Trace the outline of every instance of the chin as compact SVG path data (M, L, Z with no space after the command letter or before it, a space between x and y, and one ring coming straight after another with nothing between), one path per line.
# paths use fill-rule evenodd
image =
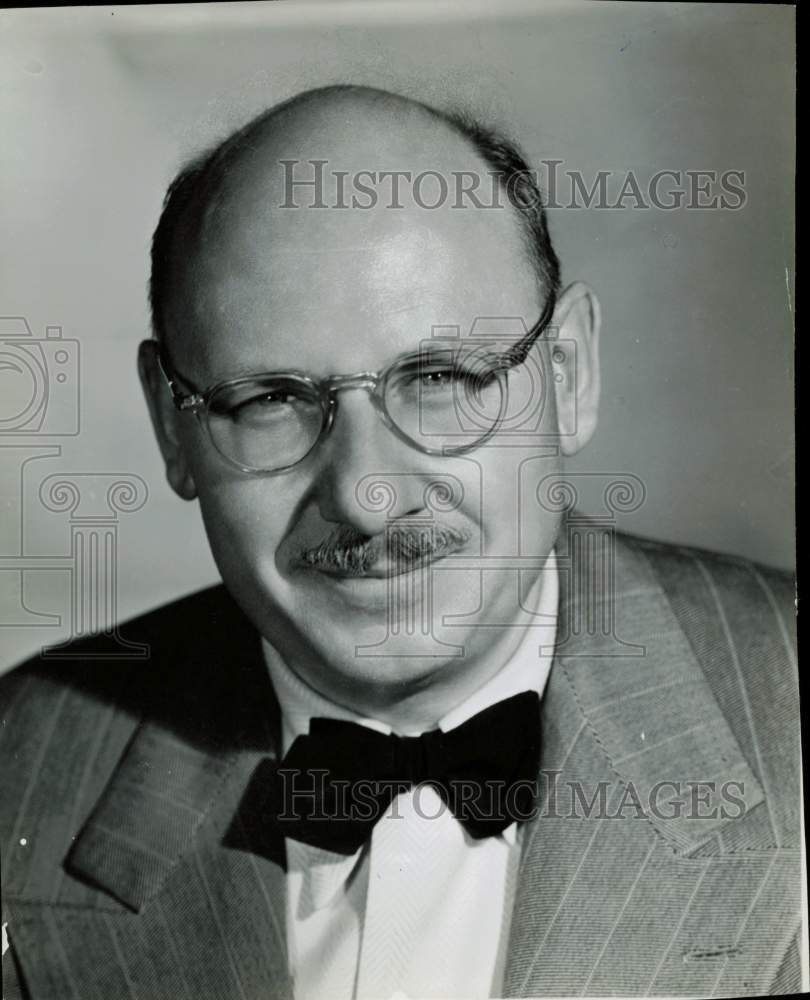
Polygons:
M345 620L327 625L323 624L316 633L306 624L299 631L300 640L308 647L309 656L314 664L322 664L348 680L398 684L407 683L434 676L449 664L462 662L464 650L460 645L440 642L431 635L416 634L388 627L384 617L382 622L371 624Z
M331 690L337 698L340 692L345 692L346 702L351 704L353 694L364 700L370 695L379 697L380 705L393 706L399 700L409 694L425 689L436 683L438 677L451 671L453 661L440 658L390 655L354 655L346 650L348 654L328 662L326 668L331 671Z

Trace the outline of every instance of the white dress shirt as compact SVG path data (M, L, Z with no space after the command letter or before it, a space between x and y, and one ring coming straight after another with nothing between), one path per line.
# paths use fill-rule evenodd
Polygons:
M520 854L520 827L515 822L499 835L474 841L428 784L397 795L364 846L349 857L286 838L287 872L287 935L290 967L296 1000L370 1000L374 998L485 997L499 995L514 895L514 881ZM451 730L492 704L528 689L542 695L551 665L551 656L538 653L554 645L558 604L558 579L551 554L546 571L541 573L533 603L546 625L527 629L521 643L501 670L437 723L441 731ZM390 726L332 703L302 681L266 640L263 649L281 709L284 754L297 736L308 732L311 717L344 719L390 734Z

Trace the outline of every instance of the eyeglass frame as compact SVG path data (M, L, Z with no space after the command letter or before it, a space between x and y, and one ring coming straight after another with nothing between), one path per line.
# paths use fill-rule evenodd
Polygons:
M395 436L421 453L443 457L461 455L481 446L495 433L502 422L503 412L487 432L471 443L457 447L428 448L418 443L401 429L388 413L384 399L386 383L392 371L407 360L420 357L418 353L402 353L377 372L361 372L345 375L337 374L318 379L298 370L260 372L221 380L202 390L197 389L193 382L178 372L171 362L164 344L155 341L147 342L155 345L157 362L172 395L173 404L178 412L192 412L203 426L210 443L223 460L243 473L255 475L274 475L287 472L301 464L331 431L337 411L337 392L347 389L366 389L378 415L384 424ZM232 387L270 377L291 378L308 386L320 400L322 413L321 427L310 448L296 461L280 468L261 469L243 465L225 454L216 444L209 423L209 404L214 395L228 385ZM556 306L556 298L553 293L548 296L540 317L527 334L508 350L493 356L492 373L507 371L525 363L532 347L550 325ZM190 387L191 392L182 392L179 381Z

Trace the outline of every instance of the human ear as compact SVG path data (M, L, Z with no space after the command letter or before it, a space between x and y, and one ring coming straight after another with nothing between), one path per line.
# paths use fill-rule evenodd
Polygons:
M156 340L145 340L139 345L138 360L139 376L146 399L155 433L165 465L167 480L176 494L187 501L197 497L197 489L181 442L177 433L177 413L169 387L161 369L158 357L158 346Z
M557 339L549 342L555 375L554 388L558 429L561 450L564 455L574 455L590 440L597 426L600 391L599 338L601 311L597 298L589 287L581 282L576 282L566 288L557 301L551 324L558 329Z

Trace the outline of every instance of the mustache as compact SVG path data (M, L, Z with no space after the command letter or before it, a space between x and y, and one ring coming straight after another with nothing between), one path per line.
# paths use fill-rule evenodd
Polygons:
M336 528L329 536L316 546L302 549L298 556L300 562L311 568L349 575L362 575L370 571L381 561L386 559L401 572L414 565L430 562L459 550L470 540L471 532L445 525L431 524L423 527L416 525L391 525L384 534L369 536L345 525Z

